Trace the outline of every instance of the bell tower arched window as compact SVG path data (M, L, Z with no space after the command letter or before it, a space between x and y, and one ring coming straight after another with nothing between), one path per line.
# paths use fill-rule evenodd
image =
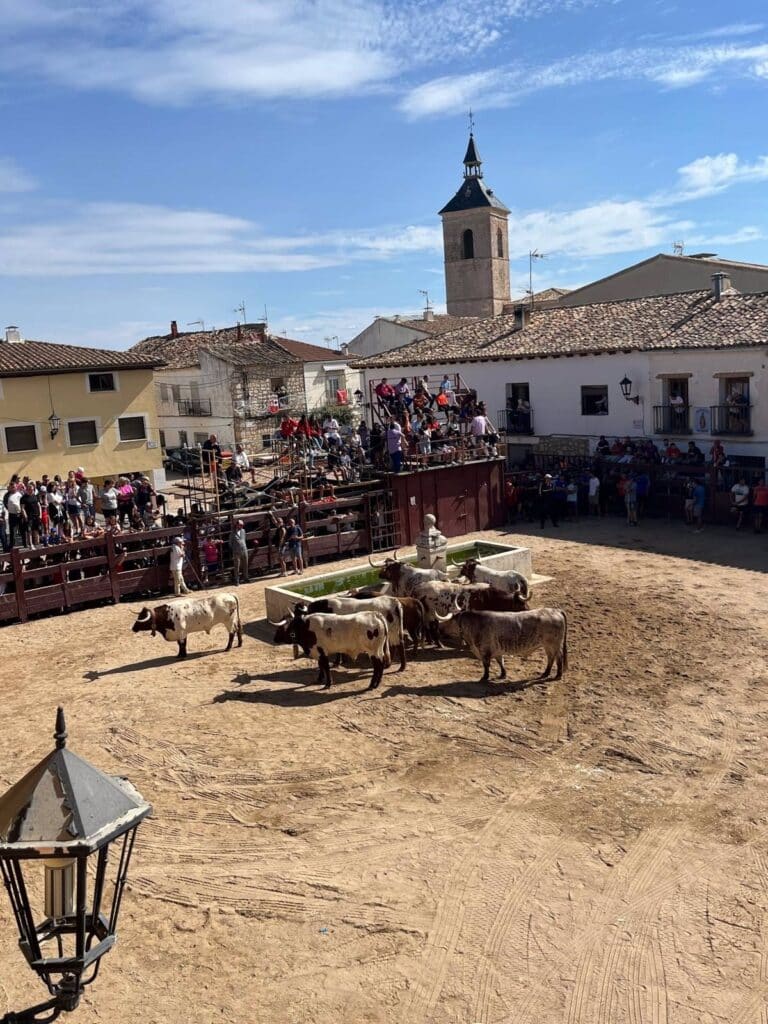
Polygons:
M464 259L474 259L474 241L472 229L467 229L463 232L462 239L462 255Z
M497 231L496 242L497 240L497 257L503 259L504 257L503 234L501 228L498 228Z

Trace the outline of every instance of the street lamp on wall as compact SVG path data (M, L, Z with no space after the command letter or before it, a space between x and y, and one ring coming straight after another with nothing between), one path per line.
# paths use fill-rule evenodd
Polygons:
M625 399L639 405L641 399L640 395L631 395L632 387L632 381L625 375L623 379L619 383L622 394Z
M5 1014L0 1024L45 1024L76 1008L85 987L96 979L102 957L115 944L117 921L138 825L152 811L150 806L126 779L107 775L66 748L67 736L63 708L57 709L55 748L0 799L0 868L19 935L19 945L31 969L41 978L52 998L22 1012ZM107 865L112 844L117 853L113 870Z
M50 435L51 439L54 439L58 433L61 425L61 418L53 412L48 419L50 430Z

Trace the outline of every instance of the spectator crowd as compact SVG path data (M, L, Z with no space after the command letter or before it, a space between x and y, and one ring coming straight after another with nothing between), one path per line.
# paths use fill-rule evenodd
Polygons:
M720 440L715 440L706 454L693 440L684 449L665 439L660 447L651 439L615 439L611 442L601 435L592 457L551 457L537 470L531 465L507 477L505 498L509 522L538 520L543 529L548 522L557 527L562 522L591 516L624 515L628 526L636 526L648 510L654 490L662 490L668 513L679 506L686 524L699 532L703 529L707 510L716 494L727 492L731 517L737 530L749 519L756 533L762 532L768 512L768 486L762 470L748 472L732 464Z

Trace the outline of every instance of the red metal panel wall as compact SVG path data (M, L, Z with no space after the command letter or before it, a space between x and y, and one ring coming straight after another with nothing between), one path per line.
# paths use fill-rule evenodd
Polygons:
M418 472L394 475L389 478L403 528L403 544L412 544L423 527L424 516L428 513L436 515L439 529L449 538L504 525L503 488L503 460L488 460Z

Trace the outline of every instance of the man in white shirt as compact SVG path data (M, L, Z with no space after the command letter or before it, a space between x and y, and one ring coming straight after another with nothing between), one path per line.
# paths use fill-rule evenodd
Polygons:
M255 471L251 464L248 456L241 444L237 444L233 460L236 466L240 469L242 474L250 473L252 482L255 480Z
M486 417L482 412L477 412L473 418L470 425L470 434L472 438L472 443L475 448L480 447L484 444L485 436L489 433L488 426L488 422Z
M599 515L599 504L600 480L593 471L590 475L588 485L588 493L589 513Z
M750 490L745 478L741 478L731 489L732 501L731 512L737 516L736 529L740 529L742 525L744 513L748 510Z
M183 578L183 569L185 554L185 543L183 537L175 537L173 540L170 555L170 569L174 587L174 594L177 596L190 593Z
M10 547L13 547L15 543L15 536L18 532L20 546L26 546L26 528L22 513L21 499L23 491L19 489L19 485L13 485L8 491L5 499L5 503L8 514L8 535Z
M339 424L335 417L329 416L325 418L323 425L323 431L325 436L329 443L335 444L340 443Z

